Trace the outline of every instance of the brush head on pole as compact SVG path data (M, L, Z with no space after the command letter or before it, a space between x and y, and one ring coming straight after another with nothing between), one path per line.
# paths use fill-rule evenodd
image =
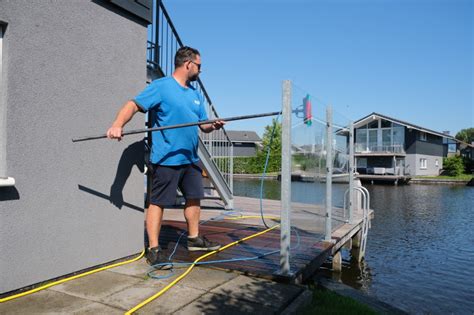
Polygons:
M304 122L307 126L311 126L312 124L312 108L310 96L311 95L307 94L303 101L304 111Z

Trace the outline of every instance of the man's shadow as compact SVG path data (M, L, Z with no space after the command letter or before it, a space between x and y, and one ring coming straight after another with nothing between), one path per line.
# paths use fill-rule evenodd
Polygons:
M131 173L134 166L138 168L141 173L144 173L144 169L145 153L146 145L144 140L141 140L130 145L124 150L120 159L117 167L115 179L110 188L110 202L120 209L126 204L123 199L123 190L126 183Z

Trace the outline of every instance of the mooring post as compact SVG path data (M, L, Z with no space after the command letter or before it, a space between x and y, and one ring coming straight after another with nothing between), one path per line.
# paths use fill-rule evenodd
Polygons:
M285 80L283 82L282 97L282 148L281 171L281 230L280 249L280 273L283 275L290 275L290 265L289 261L290 257L290 250L291 226L290 222L291 204L291 118L292 114L291 101L291 81Z
M326 133L326 172L327 170L326 179L326 202L325 206L326 210L325 235L325 241L331 241L332 237L332 181L333 166L332 155L333 146L332 127L332 107L329 105L326 110L326 118L327 122Z

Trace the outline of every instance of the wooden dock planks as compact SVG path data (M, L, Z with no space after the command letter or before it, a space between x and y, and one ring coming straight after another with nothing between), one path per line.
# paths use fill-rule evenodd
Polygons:
M287 277L279 275L279 267L280 231L276 229L257 237L229 248L207 258L202 261L221 260L259 256L267 252L277 251L277 253L252 260L245 260L216 263L209 266L238 271L242 273L279 281L292 282L316 261L320 264L331 254L329 243L318 241L321 237L302 231L297 235L293 230L292 237L292 246L290 264L293 275ZM231 222L220 221L218 222L208 222L200 227L201 234L213 240L225 245L264 230L264 227ZM160 243L168 255L172 252L180 235L186 230L186 223L177 221L164 221L160 236ZM178 262L191 262L206 252L188 252L186 248L186 236L183 236L172 260Z
M236 271L249 275L285 282L300 283L308 278L337 250L360 229L362 218L362 212L354 212L354 224L345 224L343 209L337 207L333 208L333 242L323 242L325 222L325 209L323 205L292 203L292 211L291 220L292 230L291 241L292 247L290 261L292 275L288 276L279 275L279 252L259 259L210 264L209 267ZM260 210L259 199L246 197L234 197L235 209L232 213L224 211L222 202L214 200L206 200L202 202L201 219L204 223L200 228L200 234L204 235L213 240L225 245L266 229L259 216ZM242 257L252 257L264 253L280 250L280 230L276 229L269 232L211 256L205 260L224 260ZM187 230L181 207L165 210L163 225L160 234L160 244L170 255L180 235ZM205 252L188 252L186 248L186 238L184 235L172 260L178 262L192 262ZM265 215L275 217L280 215L280 200L262 200ZM228 214L248 216L256 216L255 218L234 220L226 220L223 213ZM266 219L267 225L272 226L278 223L276 220ZM206 220L220 216L221 221ZM300 246L296 246L298 238Z

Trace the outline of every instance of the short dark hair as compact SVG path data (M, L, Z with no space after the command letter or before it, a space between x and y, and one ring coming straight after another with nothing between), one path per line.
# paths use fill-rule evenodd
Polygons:
M199 51L196 49L192 48L188 46L184 46L180 48L176 51L175 58L174 64L175 62L175 68L177 68L181 66L187 61L193 61L196 57L196 55L200 55Z

